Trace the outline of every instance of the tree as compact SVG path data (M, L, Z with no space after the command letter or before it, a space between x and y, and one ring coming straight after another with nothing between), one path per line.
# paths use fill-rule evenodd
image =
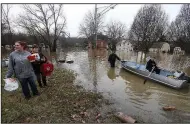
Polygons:
M2 24L1 22L2 30L2 34L1 32L3 39L4 40L5 40L3 44L12 44L13 46L13 38L12 40L13 31L11 25L10 16L10 12L11 6L7 4L3 4L2 7ZM6 36L3 34L7 34Z
M63 15L62 10L62 4L59 4L57 8L56 8L54 4L49 4L49 7L53 15L54 29L53 27L54 32L53 45L53 51L56 51L56 42L61 34L61 33L65 32L63 30L66 25L66 19ZM57 22L60 21L59 20L63 22L61 23Z
M151 5L146 5L141 8L138 12L134 20L129 32L129 39L132 43L136 49L141 50L147 52L154 42L158 42L162 36L163 37L165 35L168 24L168 17L161 7L161 5L155 4Z
M189 48L190 46L190 4L183 4L179 13L176 18L171 24L168 33L169 31L169 37L170 41L176 45L180 46L181 47L187 51L190 52Z
M110 48L114 48L111 50L116 50L116 46L117 42L121 41L123 38L124 40L124 38L126 34L126 28L125 24L122 23L118 21L112 21L108 24L107 24L105 32L106 32L106 34L110 39L110 43L112 47Z
M31 34L39 41L43 40L45 42L49 45L52 51L55 51L56 49L56 43L58 39L62 32L64 32L64 28L66 25L66 20L62 12L63 5L61 4L38 4L28 5L24 4L23 7L26 13L25 13L22 15L20 15L19 20L18 22L19 26L23 27L28 33L29 34Z
M87 38L93 35L94 33L95 35L95 22L94 17L95 19L94 14L95 16L94 12L89 11L85 16L82 23L80 24L79 29L79 35L83 36ZM97 19L97 33L101 33L99 32L103 31L103 26L104 28L103 23L103 16L98 16Z

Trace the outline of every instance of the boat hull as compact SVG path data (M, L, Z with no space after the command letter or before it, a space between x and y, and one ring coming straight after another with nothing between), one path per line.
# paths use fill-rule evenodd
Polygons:
M181 89L187 87L188 87L187 80L181 80L173 79L163 75L158 75L160 74L152 73L149 77L147 76L151 73L145 69L145 65L141 65L143 66L143 69L137 69L136 67L132 66L128 66L127 64L131 62L129 61L122 61L121 64L122 68L123 68L128 71L137 75L145 78L145 79L154 81L159 83L170 87L176 89ZM160 70L163 71L165 70Z

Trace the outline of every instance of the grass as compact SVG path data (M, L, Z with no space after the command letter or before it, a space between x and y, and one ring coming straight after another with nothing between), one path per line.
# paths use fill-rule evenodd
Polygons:
M51 77L49 77L47 83L49 87L43 88L39 88L40 96L33 97L29 100L25 100L23 96L22 91L20 87L16 91L10 92L3 90L4 82L2 78L4 77L7 70L7 68L2 68L1 71L2 71L1 76L2 76L1 80L2 84L1 91L2 91L1 100L2 107L1 112L2 113L1 118L2 123L76 123L74 122L81 123L86 123L84 122L91 123L104 122L108 123L115 122L120 122L113 114L113 110L106 111L108 113L101 114L103 108L111 104L101 96L101 94L90 92L85 91L82 87L73 85L73 81L75 80L75 76L73 72L69 70L63 69L55 69ZM96 115L100 113L100 117Z

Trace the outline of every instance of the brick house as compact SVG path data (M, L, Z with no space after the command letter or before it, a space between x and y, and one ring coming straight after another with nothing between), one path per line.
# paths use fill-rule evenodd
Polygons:
M96 48L107 48L108 42L108 37L107 36L102 34L99 34L97 35ZM92 48L92 44L94 41L94 39L95 35L91 35L88 39L88 48Z

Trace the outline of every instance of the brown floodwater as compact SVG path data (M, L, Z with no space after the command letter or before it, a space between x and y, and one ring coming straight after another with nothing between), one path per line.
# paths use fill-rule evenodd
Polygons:
M73 70L77 75L76 79L75 84L83 86L87 90L89 90L102 93L104 97L110 100L113 104L114 108L116 108L116 111L121 111L133 117L141 122L150 122L154 123L171 122L177 122L181 123L190 122L190 87L179 91L154 82L149 81L145 84L143 84L144 79L122 69L118 60L115 68L110 68L107 59L109 54L107 50L99 50L95 51L91 50L82 50L80 49L76 50L69 50L67 51L63 50L59 50L57 54L57 59L74 60L74 63L70 64L66 63L58 63L56 64L58 68L65 68ZM182 56L166 54L158 53L160 54L148 54L146 55L142 53L128 52L122 51L116 53L121 59L135 61L139 63L145 63L145 59L147 56L156 57L156 61L160 67L165 68L169 70L182 70L189 74L190 70L190 56ZM173 111L163 111L162 107L166 106L168 105L175 106L177 110Z
M143 85L144 79L138 76L126 71L121 68L119 60L116 63L116 68L110 68L107 61L109 53L107 50L99 50L95 51L91 50L76 49L72 50L69 50L58 50L54 57L53 62L57 68L65 68L73 70L77 74L75 84L83 86L87 90L102 93L104 97L108 99L113 103L112 106L116 111L120 111L125 113L131 116L136 119L140 122L153 123L165 123L169 122L182 123L190 123L190 87L180 90L175 90L171 88L151 81L148 81ZM139 63L145 63L145 58L148 56L152 57L156 57L156 61L158 64L158 66L169 70L182 70L190 76L190 56L187 55L183 56L169 54L157 53L153 53L145 54L141 52L131 52L121 51L116 54L123 60L128 60L135 61ZM163 111L162 107L166 106L168 105L175 106L177 110L173 111ZM70 60L74 60L74 63L70 64L66 63L61 63L54 61L55 59L59 60L62 59ZM44 54L51 60L49 51L43 51Z

